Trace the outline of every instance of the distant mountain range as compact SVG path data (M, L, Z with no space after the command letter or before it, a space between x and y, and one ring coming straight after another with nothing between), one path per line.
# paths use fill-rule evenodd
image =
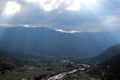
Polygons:
M17 52L20 53L32 54L40 56L58 57L92 57L97 55L101 53L106 49L111 46L120 43L108 32L89 32L71 33L64 33L60 32L50 29L42 27L40 28L36 28L28 27L30 28L20 27L14 27L10 28L0 28L0 36L0 50L3 51Z

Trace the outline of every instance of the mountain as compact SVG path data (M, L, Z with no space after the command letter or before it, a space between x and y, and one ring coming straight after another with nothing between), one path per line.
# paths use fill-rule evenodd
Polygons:
M116 65L116 68L118 64L120 68L120 54L119 54L115 56L106 61L101 64L101 65L105 66L109 66L108 65L112 67L114 66L115 67Z
M120 54L118 55L117 55L108 60L101 64L99 65L101 66L100 70L104 72L104 77L103 78L107 80L114 80L112 79L116 80L120 80Z
M93 60L94 60L99 63L100 61L100 63L103 62L104 62L111 59L112 58L118 55L120 55L120 44L113 46L104 51L103 53L93 58Z
M96 65L96 66L87 72L91 75L92 75L92 76L97 74L97 76L101 77L102 80L114 80L112 79L116 80L120 80L120 44L116 45L115 45L111 47L106 50L101 54L93 58L89 59L89 62L91 60L97 63L97 66L96 64L93 65Z
M108 60L101 63L96 66L87 72L92 76L94 76L95 75L100 77L101 79L102 80L120 80L120 54L117 55L109 59Z
M95 56L102 52L109 47L115 44L118 44L119 42L115 40L113 36L108 32L89 32L71 33L64 33L60 32L50 29L42 27L40 28L36 28L28 27L30 28L20 27L13 27L9 28L0 28L0 32L1 30L2 32L0 36L0 50L3 51L9 51L21 53L32 54L40 56L58 57L88 57ZM5 31L2 31L3 30Z

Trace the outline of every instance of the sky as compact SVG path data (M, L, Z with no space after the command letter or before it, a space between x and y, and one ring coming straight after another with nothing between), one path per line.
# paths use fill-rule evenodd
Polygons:
M16 27L20 26L29 27L45 27L55 29L58 31L65 32L65 31L80 32L95 32L108 30L117 29L120 27L120 0L0 0L0 26L3 27Z

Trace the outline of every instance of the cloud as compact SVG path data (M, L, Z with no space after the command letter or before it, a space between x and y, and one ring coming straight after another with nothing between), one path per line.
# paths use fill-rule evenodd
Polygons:
M6 2L5 1L1 1L0 4L0 14L3 12L4 8Z
M102 24L107 27L114 27L118 26L116 27L120 26L120 16L114 15L109 16L105 17L105 18Z
M69 31L61 29L55 29L56 31L64 33L76 33L81 31L73 30Z
M98 2L97 3L93 1L92 3L83 1L84 4L78 5L76 2L80 0L16 0L16 1L21 7L21 11L17 13L12 16L9 16L1 17L2 15L0 14L0 21L1 20L5 20L4 23L0 23L1 24L16 26L21 25L33 26L37 26L39 27L44 26L50 28L56 29L60 29L65 32L68 31L89 31L89 32L100 31L106 30L106 27L110 26L108 27L120 26L120 5L119 6L120 2L119 0L94 0ZM0 6L0 13L1 13L3 13L7 1L1 1ZM73 1L76 3L71 3L71 1ZM74 5L77 4L77 6ZM93 3L95 4L94 6ZM2 18L7 18L5 19ZM86 0L88 1L90 0ZM91 3L92 5L90 5ZM73 9L74 7L74 11Z
M80 0L23 0L25 1L21 1L28 4L33 4L37 5L42 9L47 12L55 10L80 10L80 3L78 1ZM76 7L76 5L77 5L77 6Z

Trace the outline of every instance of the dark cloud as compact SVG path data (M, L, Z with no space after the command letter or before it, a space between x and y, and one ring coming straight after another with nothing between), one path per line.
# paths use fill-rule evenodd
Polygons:
M17 3L21 5L21 11L13 16L14 17L11 17L10 21L5 24L25 24L39 26L43 26L51 28L59 28L67 30L71 30L75 29L77 30L96 31L104 30L106 25L107 27L108 25L104 23L107 22L108 18L108 15L112 17L113 16L120 18L119 16L120 14L120 5L119 7L120 1L118 0L99 0L99 2L97 6L91 7L82 6L80 11L68 11L64 9L65 7L65 5L60 5L64 7L62 7L58 9L52 10L48 12L46 11L41 7L37 4L29 3L25 2L25 0L17 0ZM1 14L4 10L6 1L5 3L4 1L0 3L0 12ZM116 22L119 23L119 20ZM112 24L112 22L108 24Z

